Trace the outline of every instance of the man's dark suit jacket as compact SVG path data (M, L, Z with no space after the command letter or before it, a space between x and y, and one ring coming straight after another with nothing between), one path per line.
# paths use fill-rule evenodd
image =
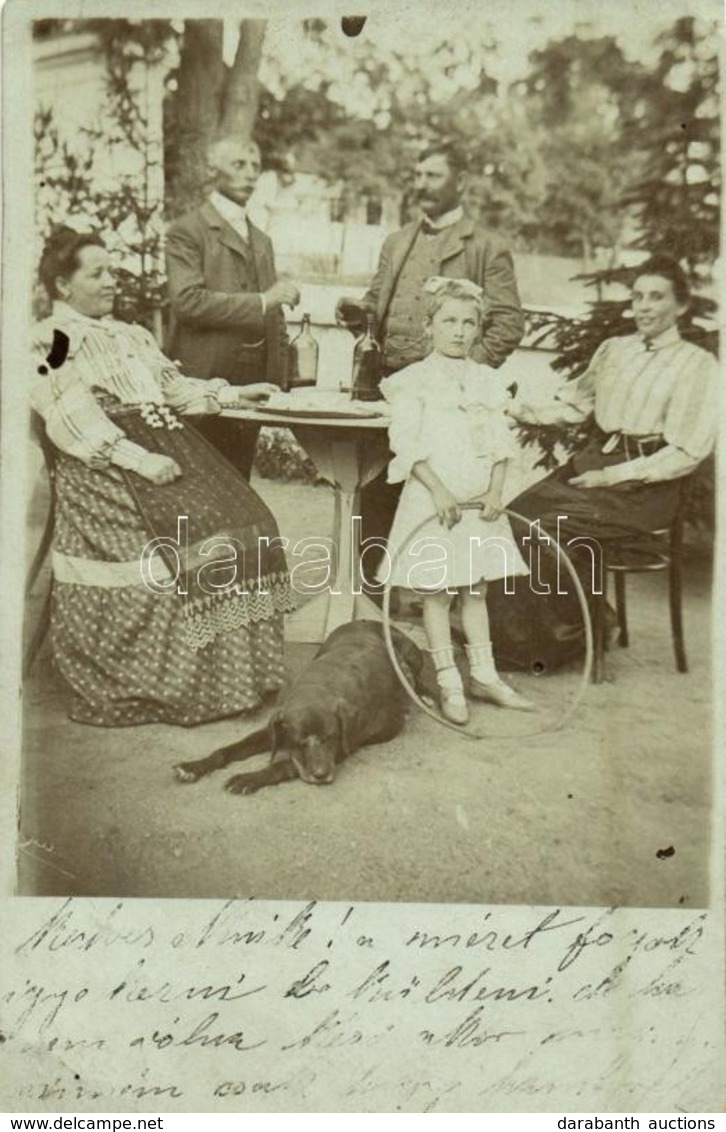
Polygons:
M482 287L484 292L485 310L482 341L476 344L471 355L476 361L494 367L500 366L521 341L524 331L524 321L511 256L504 246L477 226L470 218L464 217L448 229L448 237L444 246L438 271L440 275L453 278L466 278ZM362 303L376 314L379 341L385 337L386 318L400 270L418 233L421 222L417 220L390 234L383 243L378 268Z
M260 294L276 282L272 243L265 234L251 224L249 246L209 202L170 225L167 234L166 254L168 285L172 315L167 353L180 362L188 375L203 378L221 377L236 385L265 380L279 384L282 375L287 341L284 317L279 307L263 315ZM266 343L266 351L252 345L262 341ZM260 372L260 360L265 357L264 372Z

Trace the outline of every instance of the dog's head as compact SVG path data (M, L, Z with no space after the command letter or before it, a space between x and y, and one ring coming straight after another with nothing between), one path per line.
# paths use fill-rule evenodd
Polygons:
M325 785L334 782L337 763L349 754L344 704L337 704L323 710L307 708L275 713L270 720L271 746L273 758L279 749L286 751L300 778L308 784Z

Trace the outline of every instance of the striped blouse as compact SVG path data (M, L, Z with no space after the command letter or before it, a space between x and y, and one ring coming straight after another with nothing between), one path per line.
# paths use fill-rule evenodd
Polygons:
M53 314L35 328L33 348L34 370L30 388L30 400L33 407L44 419L48 437L60 450L79 459L90 467L100 469L112 464L136 470L147 453L144 448L126 439L124 432L102 409L96 394L100 392L112 395L125 405L168 404L182 415L212 413L220 411L220 394L229 384L222 379L204 380L183 376L175 365L162 354L151 334L142 327L107 318L95 319L83 316L65 303L54 303ZM68 339L66 359L56 369L47 361L56 329Z
M718 363L710 353L682 339L674 326L648 344L640 335L607 339L596 351L586 372L576 381L565 384L557 393L557 405L534 408L532 416L537 421L559 420L576 421L593 414L599 427L606 433L638 437L660 437L667 443L658 451L603 469L605 481L612 484L628 480L651 482L673 479L691 472L715 447L718 411Z

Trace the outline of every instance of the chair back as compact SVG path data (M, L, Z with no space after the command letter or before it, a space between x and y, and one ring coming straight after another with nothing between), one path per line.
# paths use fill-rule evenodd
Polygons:
M671 553L676 552L680 549L683 539L683 530L693 489L693 473L682 477L679 481L679 491L678 500L674 516L669 529Z
M48 437L45 427L45 423L41 415L35 410L31 408L30 417L30 429L31 435L37 442L42 452L47 472L52 482L54 478L55 471L56 451L54 446Z

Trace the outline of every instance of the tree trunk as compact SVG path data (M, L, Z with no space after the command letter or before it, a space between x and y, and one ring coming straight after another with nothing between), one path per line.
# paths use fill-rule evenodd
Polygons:
M588 232L581 232L580 237L583 268L583 272L586 274L592 270L593 250L592 242Z
M227 74L221 110L220 135L232 134L246 138L252 137L258 110L260 87L258 74L262 53L267 21L247 19L240 21L240 34L234 61Z
M166 199L168 215L174 216L186 211L198 204L205 194L207 187L206 148L217 134L220 120L226 73L223 57L223 20L186 20L175 94L168 102L165 126L165 163L167 190Z

